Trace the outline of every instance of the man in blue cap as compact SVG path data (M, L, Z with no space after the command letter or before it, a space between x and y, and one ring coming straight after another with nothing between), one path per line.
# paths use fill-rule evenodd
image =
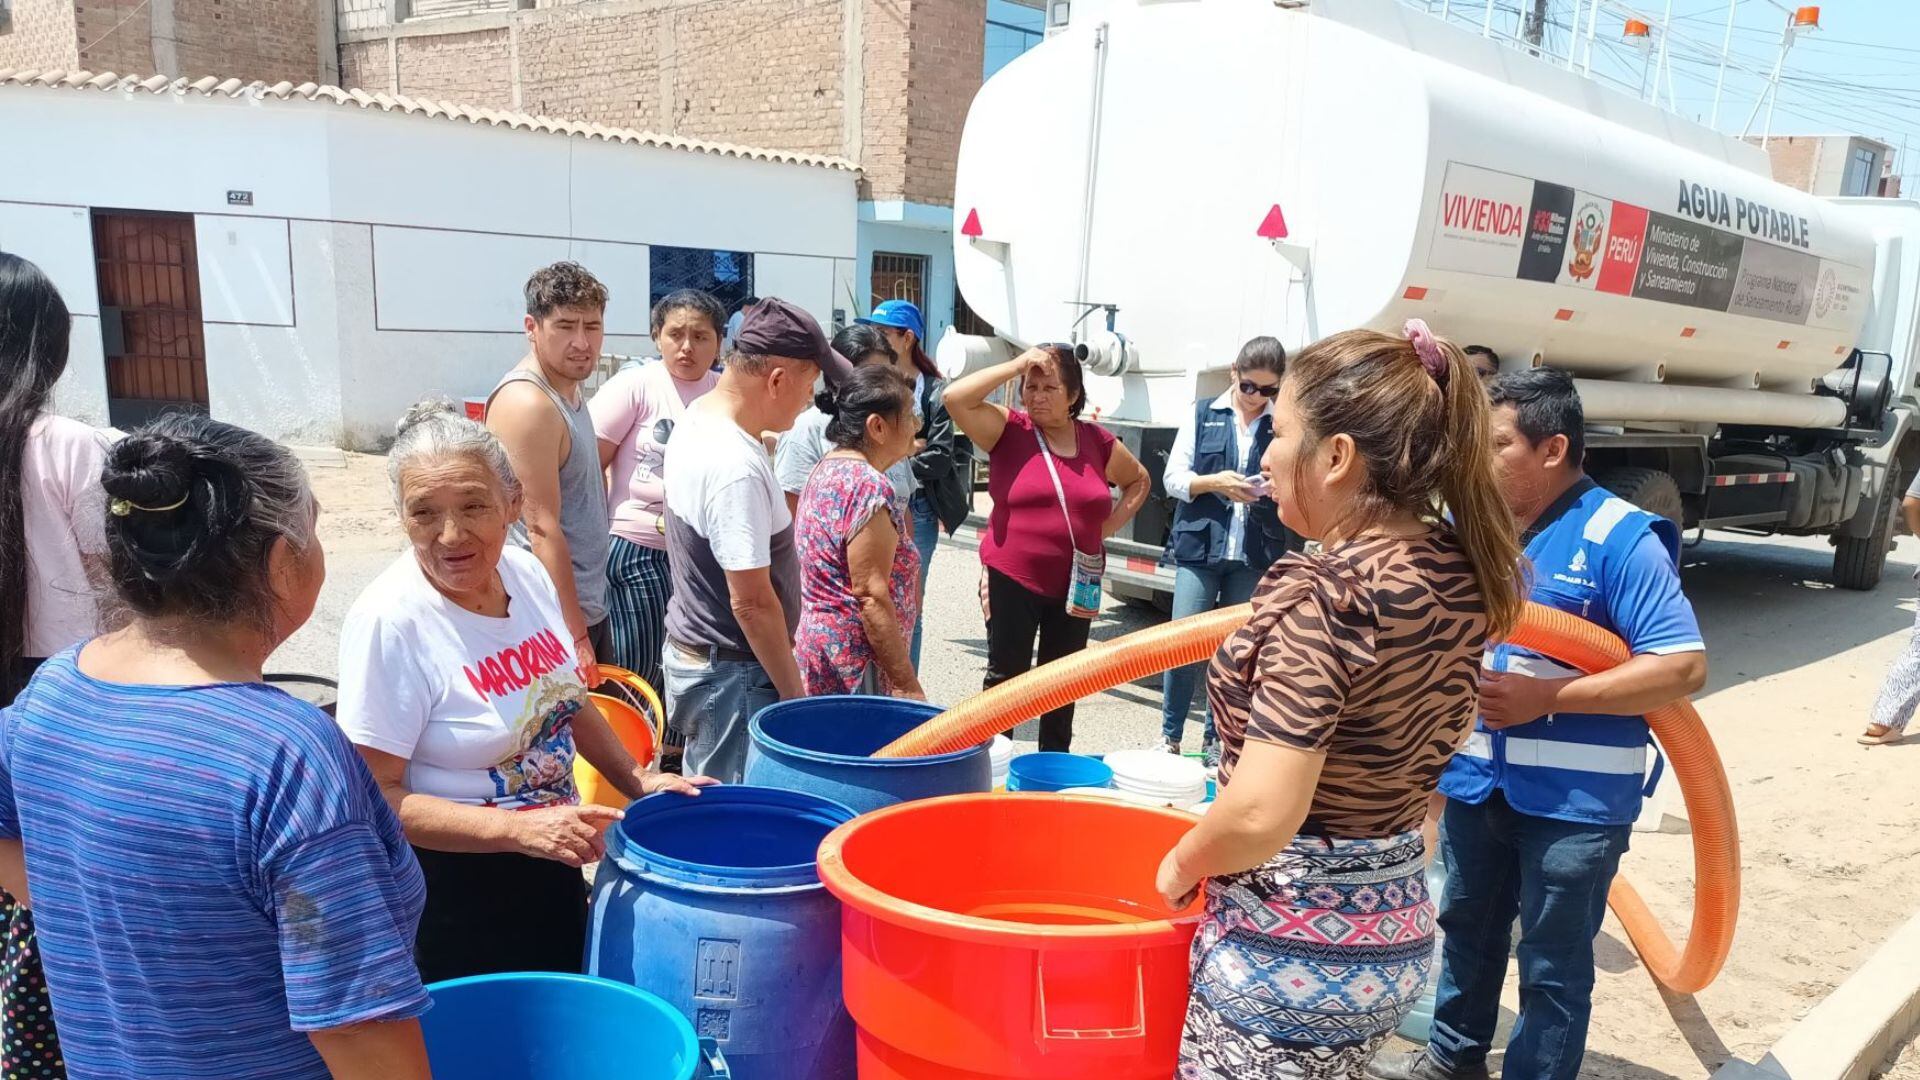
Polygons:
M898 370L915 381L915 409L922 422L918 435L924 445L911 460L916 490L910 500L913 518L913 542L920 555L920 588L923 593L941 529L951 535L966 518L970 502L966 476L955 453L954 427L942 399L944 385L937 368L924 349L925 325L920 309L908 300L887 300L876 306L868 317L857 321L878 327L894 348ZM916 622L911 647L912 663L918 669L922 643L922 625Z

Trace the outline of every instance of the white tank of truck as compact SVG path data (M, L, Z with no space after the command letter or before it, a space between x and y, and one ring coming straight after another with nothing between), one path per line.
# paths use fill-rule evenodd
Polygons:
M1224 366L1247 337L1267 332L1293 348L1333 330L1363 326L1389 329L1420 315L1441 333L1528 362L1537 354L1584 377L1745 391L1699 398L1700 419L1838 423L1834 403L1771 401L1771 394L1810 398L1813 382L1846 360L1865 318L1876 253L1872 230L1845 208L1771 182L1765 153L1395 3L1316 3L1294 10L1262 0L1175 2L1076 3L1069 26L997 75L980 92L963 133L955 218L978 227L956 247L957 280L971 307L1011 342L1061 339L1076 319L1090 344L1112 318L1130 349L1095 350L1105 373L1123 377L1094 393L1107 415L1144 420L1161 412L1151 381ZM1192 382L1164 391L1191 401Z
M970 370L1028 344L1071 339L1083 348L1091 407L1105 420L1169 429L1224 384L1223 370L1247 338L1270 333L1291 350L1340 329L1396 330L1416 315L1453 341L1494 347L1508 369L1545 362L1576 373L1590 421L1619 435L1645 431L1698 442L1697 462L1669 462L1663 510L1682 522L1810 531L1845 525L1886 486L1886 462L1858 452L1888 411L1886 386L1912 393L1914 211L1909 203L1875 207L1818 198L1772 182L1762 148L1712 131L1548 62L1388 0L1076 0L1053 3L1049 38L986 82L962 134L955 198L957 282L970 307L997 331L994 339L949 335L937 352L948 373ZM1837 449L1856 457L1839 480L1795 479L1786 458L1815 460ZM1713 497L1717 457L1741 456L1744 485L1774 490ZM1904 415L1879 444L1885 460L1904 431ZM1843 365L1882 397L1863 403ZM1781 432L1840 432L1824 441ZM1860 362L1856 347L1891 354Z

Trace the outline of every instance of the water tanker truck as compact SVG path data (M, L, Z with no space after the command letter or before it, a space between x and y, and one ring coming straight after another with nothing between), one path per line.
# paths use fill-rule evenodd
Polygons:
M936 354L950 376L1003 359L1032 343L1072 340L1087 369L1088 412L1119 433L1156 477L1155 498L1110 546L1109 588L1140 601L1171 591L1171 570L1158 564L1172 508L1157 481L1175 430L1197 399L1223 391L1230 362L1246 338L1270 333L1291 351L1340 329L1396 330L1415 316L1458 343L1493 347L1507 369L1552 364L1576 375L1589 426L1587 469L1603 485L1686 528L1831 538L1835 584L1869 590L1880 578L1905 485L1919 468L1916 300L1920 295L1920 202L1818 198L1771 181L1765 151L1600 85L1580 74L1388 0L1052 0L1047 38L986 82L972 105L961 142L955 200L957 285L994 336L946 335Z

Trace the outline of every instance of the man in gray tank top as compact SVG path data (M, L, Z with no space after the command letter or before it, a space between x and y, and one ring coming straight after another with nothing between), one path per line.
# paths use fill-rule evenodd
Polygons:
M606 566L610 534L605 484L596 437L580 385L592 374L601 352L608 291L592 274L574 262L560 262L536 271L526 284L526 332L531 351L497 384L488 401L486 425L505 447L523 490L522 519L511 528L513 541L532 550L553 580L577 654L594 682L598 656L607 650Z

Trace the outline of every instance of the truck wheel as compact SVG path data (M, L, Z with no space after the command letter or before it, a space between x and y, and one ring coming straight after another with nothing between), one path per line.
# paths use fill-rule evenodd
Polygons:
M1867 537L1835 536L1834 582L1838 587L1858 591L1870 591L1878 585L1893 538L1905 481L1896 468L1889 476L1875 502L1875 525Z
M1645 511L1667 519L1679 530L1684 532L1684 511L1682 499L1675 480L1666 472L1649 468L1626 467L1602 471L1594 478L1600 486Z

